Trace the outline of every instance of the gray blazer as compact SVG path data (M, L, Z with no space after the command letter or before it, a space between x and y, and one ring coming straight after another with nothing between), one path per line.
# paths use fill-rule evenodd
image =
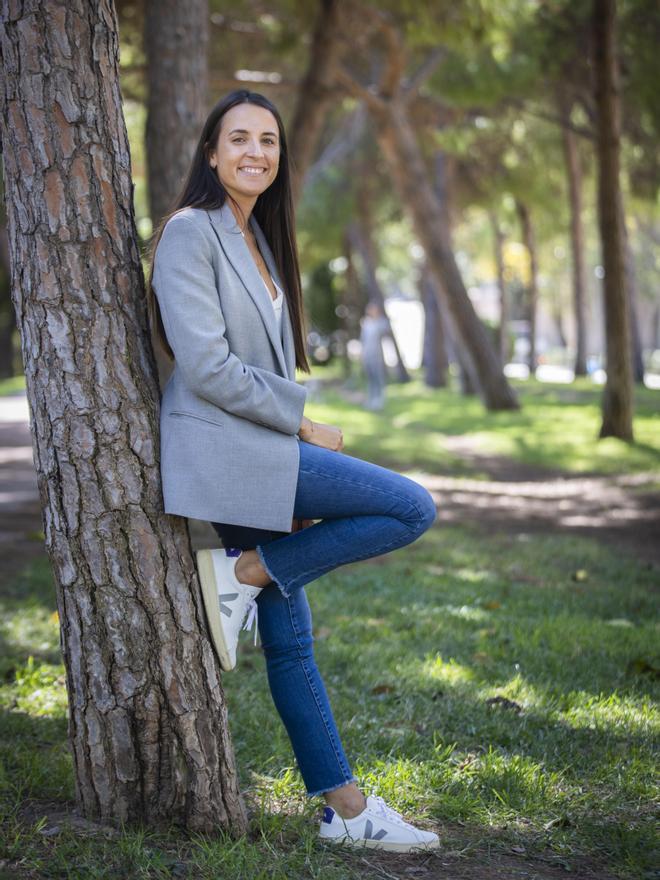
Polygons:
M205 520L291 532L299 463L298 433L308 389L295 381L295 354L292 327L285 296L282 313L282 340L279 334L272 301L227 201L222 208L213 210L186 208L176 213L165 226L154 257L153 285L169 343L175 355L175 366L162 392L160 419L160 464L165 513ZM253 214L249 221L267 266L278 284L283 287L271 250Z

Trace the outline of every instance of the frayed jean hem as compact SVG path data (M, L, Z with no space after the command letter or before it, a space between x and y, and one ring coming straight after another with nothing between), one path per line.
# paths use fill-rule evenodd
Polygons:
M273 583L275 583L280 590L284 598L288 599L291 595L291 593L277 578L271 571L264 558L262 547L261 545L257 544L255 548L261 563L263 567Z
M353 782L358 782L357 777L351 775L351 778L330 787L319 790L306 793L309 798L325 794L336 790L340 788Z

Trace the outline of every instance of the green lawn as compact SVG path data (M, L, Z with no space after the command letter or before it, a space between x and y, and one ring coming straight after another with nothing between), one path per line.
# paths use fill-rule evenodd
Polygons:
M374 563L347 565L307 587L315 619L316 651L348 752L360 781L412 816L439 827L445 847L454 852L465 846L459 821L472 836L492 836L490 845L571 866L574 858L587 857L601 861L623 877L651 876L653 857L654 736L658 734L657 683L659 665L651 569L589 540L561 537L487 538L465 529L434 528L416 543ZM15 822L15 809L28 798L59 801L73 798L71 762L66 748L65 695L51 582L45 563L28 569L1 604L3 655L0 691L4 844L0 858L20 859L46 877L167 877L172 861L192 860L196 877L211 878L239 868L255 877L347 877L360 875L359 861L322 850L314 843L316 801L306 799L287 739L269 698L261 649L242 641L239 667L225 678L242 783L251 801L264 807L249 840L223 848L223 843L127 832L116 840L78 838L67 831L49 839Z
M620 550L582 537L537 534L483 535L477 528L437 525L412 545L378 559L342 567L307 586L315 622L316 652L350 761L363 786L381 795L411 818L438 830L452 870L438 867L439 876L459 877L472 858L483 862L488 853L516 853L537 877L543 864L574 872L584 862L623 878L653 877L658 861L652 807L657 791L658 679L657 570ZM257 810L249 838L239 841L125 830L116 836L44 833L37 808L32 824L17 821L17 809L29 801L65 803L73 798L72 765L66 746L66 703L52 581L45 561L37 561L4 588L0 609L0 779L3 833L0 860L20 860L25 873L5 875L56 878L210 878L232 877L341 880L370 876L359 856L323 849L315 840L321 799L307 800L284 729L271 703L261 650L243 633L237 669L224 678L243 790ZM427 394L412 384L391 388L387 411L377 415L352 408L333 394L309 407L311 416L343 426L350 453L436 472L461 471L462 463L435 457L446 437L462 433L483 438L486 452L502 441L524 462L614 473L658 467L658 437L653 435L654 393L640 395L638 433L644 446L617 445L617 454L601 454L592 438L597 419L592 391L528 385L522 413L484 415L479 406L438 390ZM559 434L542 427L571 423L570 447L582 436L577 465L564 450ZM565 409L558 406L560 396L578 395Z
M635 390L635 442L630 444L613 438L598 440L602 389L585 379L568 385L523 381L512 382L520 398L521 410L488 413L476 397L464 397L451 390L427 388L415 370L413 380L404 384L390 383L387 387L387 402L383 411L376 413L362 409L333 388L324 393L324 400L307 405L305 412L313 419L339 425L344 432L346 451L379 463L427 469L432 472L478 475L478 465L469 465L452 450L452 440L459 440L480 456L502 455L529 465L585 473L625 473L656 470L660 473L660 391L641 388ZM317 369L311 378L334 375ZM301 382L308 378L301 374Z

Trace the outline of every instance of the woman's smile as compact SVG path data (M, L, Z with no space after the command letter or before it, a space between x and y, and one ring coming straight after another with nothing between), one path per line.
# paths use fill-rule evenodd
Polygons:
M242 103L230 109L223 120L216 149L211 155L211 167L215 169L220 181L231 196L241 202L241 197L246 201L242 208L249 213L257 196L273 183L277 175L280 158L280 135L277 121L271 112L263 107Z

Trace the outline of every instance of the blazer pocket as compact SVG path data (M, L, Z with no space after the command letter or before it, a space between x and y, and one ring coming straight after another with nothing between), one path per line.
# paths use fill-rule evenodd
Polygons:
M167 415L174 417L192 419L223 428L225 424L196 414L183 411L170 411Z

